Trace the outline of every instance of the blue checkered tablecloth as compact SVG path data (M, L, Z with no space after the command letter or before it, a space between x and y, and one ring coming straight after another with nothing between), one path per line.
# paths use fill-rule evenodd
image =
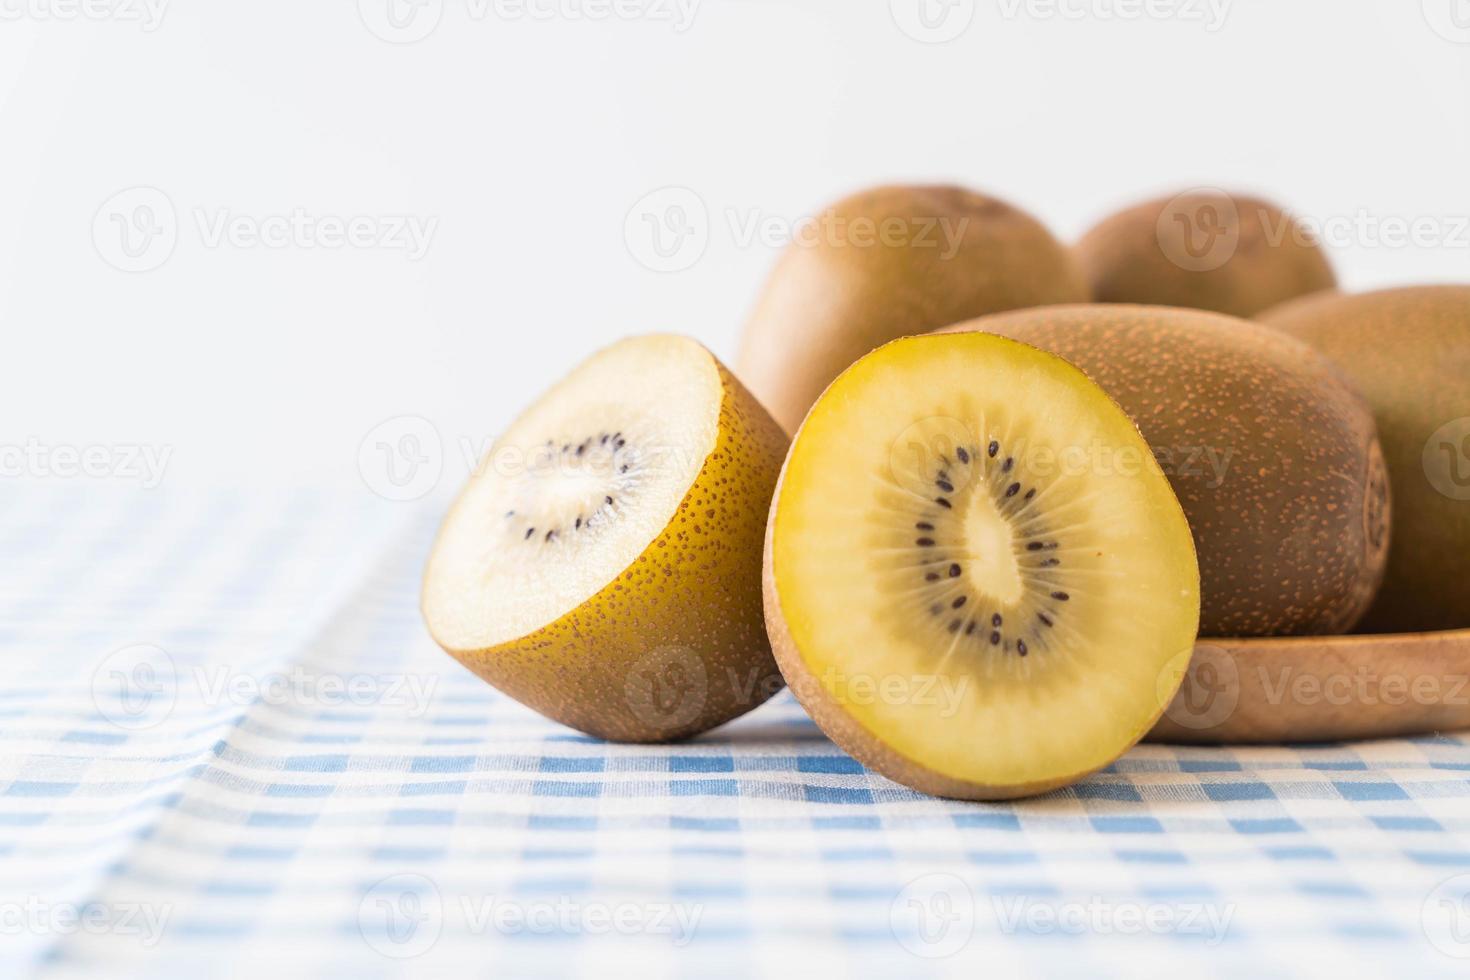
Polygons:
M1086 783L1030 801L993 806L929 799L867 772L828 742L787 694L747 717L684 745L643 747L605 744L545 721L479 682L433 646L417 618L417 579L441 507L299 493L187 495L8 487L0 520L0 652L0 975L492 976L872 976L1468 976L1470 963L1470 742L1460 736L1329 746L1220 749L1143 746Z

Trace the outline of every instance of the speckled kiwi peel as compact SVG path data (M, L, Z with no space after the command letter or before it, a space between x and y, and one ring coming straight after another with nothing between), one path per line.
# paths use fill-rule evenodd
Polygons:
M1225 637L1346 634L1368 609L1383 578L1389 546L1390 492L1373 416L1361 394L1331 362L1298 340L1251 322L1197 310L1114 305L1045 308L994 315L949 328L945 331L989 331L1036 345L1070 360L1104 388L1131 416L1162 463L1190 521L1198 548L1202 583L1202 635Z
M1408 287L1357 295L1308 297L1262 315L1260 320L1305 342L1334 360L1363 390L1376 416L1394 496L1393 537L1384 584L1361 629L1385 633L1470 627L1470 505L1464 475L1470 419L1470 285Z
M996 198L954 186L895 185L873 188L852 195L821 211L822 221L869 222L874 230L890 226L903 229L896 243L860 242L854 234L789 246L773 271L742 334L737 373L780 424L792 433L825 387L854 361L886 342L992 312L1047 304L1085 302L1090 294L1070 250L1033 216Z
M580 606L532 633L487 649L444 649L491 685L550 718L597 737L624 742L660 742L689 737L741 715L768 699L783 686L764 631L760 590L760 554L766 510L788 442L787 436L728 370L713 355L723 390L716 442L672 520L632 564ZM699 709L666 716L629 696L630 680L638 671L671 670L694 682Z
M1074 248L1096 302L1188 307L1246 317L1293 298L1334 287L1337 280L1325 252L1296 219L1276 205L1256 197L1212 191L1198 191L1143 203L1114 214L1089 231Z

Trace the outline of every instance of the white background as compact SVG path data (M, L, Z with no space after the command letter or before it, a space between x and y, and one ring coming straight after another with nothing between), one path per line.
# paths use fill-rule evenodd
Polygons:
M1334 262L1351 288L1470 277L1470 0L1147 0L1015 0L615 0L498 0L399 0L397 28L385 0L0 0L0 324L7 345L0 395L0 444L170 450L166 485L317 484L364 492L358 448L383 419L419 415L442 441L442 477L420 479L409 494L454 488L466 471L463 456L590 349L635 331L689 332L727 358L778 244L745 238L753 219L777 231L842 194L878 180L956 180L1013 200L1070 240L1112 209L1140 197L1201 184L1264 192L1311 220L1340 223ZM315 219L367 218L369 232L407 216L432 231L425 254L297 239L278 247L211 237L221 219L256 228L297 212ZM675 223L684 215L694 233L667 262L650 250L648 220ZM1383 242L1384 229L1418 219L1439 230L1416 246ZM165 231L128 259L119 220ZM928 3L932 33L915 16Z

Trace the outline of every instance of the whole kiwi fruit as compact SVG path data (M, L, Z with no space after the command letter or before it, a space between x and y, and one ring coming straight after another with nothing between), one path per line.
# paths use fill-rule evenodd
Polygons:
M829 206L787 248L773 272L744 331L736 372L788 433L793 431L826 385L861 356L889 341L988 313L1024 307L1085 301L1089 295L1070 251L1033 217L998 199L955 186L894 185L865 190Z
M1179 497L1196 539L1201 579L1201 635L1223 637L1344 633L1367 611L1382 578L1388 548L1389 490L1372 414L1362 396L1328 359L1300 342L1262 325L1214 313L1159 307L1092 305L997 314L950 328L998 333L1058 354L1078 366L1117 401L1138 426Z
M1104 219L1079 241L1075 250L1096 302L1194 307L1247 318L1294 297L1333 287L1337 280L1325 253L1300 222L1274 204L1256 197L1201 189L1136 205Z
M1470 627L1470 284L1400 288L1357 295L1312 297L1266 313L1261 320L1304 341L1332 358L1360 387L1374 410L1394 496L1393 539L1383 588L1360 628L1374 632L1426 631Z

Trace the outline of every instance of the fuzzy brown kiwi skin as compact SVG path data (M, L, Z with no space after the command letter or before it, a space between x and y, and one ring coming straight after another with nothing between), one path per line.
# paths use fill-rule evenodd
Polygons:
M1457 500L1436 489L1425 467L1424 452L1440 426L1470 416L1470 285L1408 287L1350 296L1326 295L1289 304L1261 315L1261 321L1312 345L1342 367L1365 393L1375 412L1394 496L1393 537L1385 580L1376 602L1359 627L1364 632L1389 633L1455 629L1470 626L1470 501Z
M790 631L780 600L774 557L774 538L779 502L790 459L789 449L779 474L766 525L762 577L766 629L775 658L788 687L824 734L861 764L891 780L928 795L966 801L999 801L1040 795L1077 782L1107 767L1108 763L1050 779L1021 784L998 786L967 781L942 774L896 751L850 714L809 671ZM1156 711L1119 753L1119 758L1137 744L1159 721L1182 680L1182 673L1176 683L1159 691ZM805 417L792 442L793 448L805 423Z
M1126 209L1100 222L1074 248L1096 302L1179 306L1249 317L1292 298L1335 287L1336 277L1321 245L1307 238L1304 228L1275 204L1252 196L1200 193L1153 200ZM1195 208L1214 205L1219 214L1237 214L1239 238L1232 254L1218 268L1198 270L1185 268L1169 256L1186 247L1184 226L1167 224L1170 212L1179 207L1181 216L1192 215ZM1192 234L1207 235L1206 229L1196 229Z
M884 222L904 222L912 244L888 245L850 241L840 245L793 243L780 258L743 332L736 372L782 426L792 433L829 382L864 354L889 341L992 312L1025 307L1086 301L1090 295L1070 250L1032 216L997 199L954 186L895 185L873 188L843 199L821 213L850 223L862 218L881 230ZM927 228L922 222L942 220L959 239L958 250L949 255L950 242L939 225Z
M713 355L723 388L717 442L669 524L627 569L581 606L531 634L489 649L445 650L497 689L552 719L601 739L635 743L669 742L691 737L754 709L781 689L783 683L764 632L760 578L764 519L788 442L787 436L743 386ZM681 669L697 660L706 677L702 704L694 717L666 719L634 703L627 693L630 674L656 657L651 669L658 669L661 650Z
M1382 582L1388 555L1390 496L1374 419L1363 397L1335 365L1299 341L1255 323L1197 310L1094 304L1001 314L946 328L994 332L1050 350L1077 365L1124 407L1161 461L1190 522L1198 547L1202 592L1202 635L1220 637L1339 634L1348 632L1366 612ZM1187 466L1190 451L1212 451L1217 462L1228 457L1223 479L1200 457Z

